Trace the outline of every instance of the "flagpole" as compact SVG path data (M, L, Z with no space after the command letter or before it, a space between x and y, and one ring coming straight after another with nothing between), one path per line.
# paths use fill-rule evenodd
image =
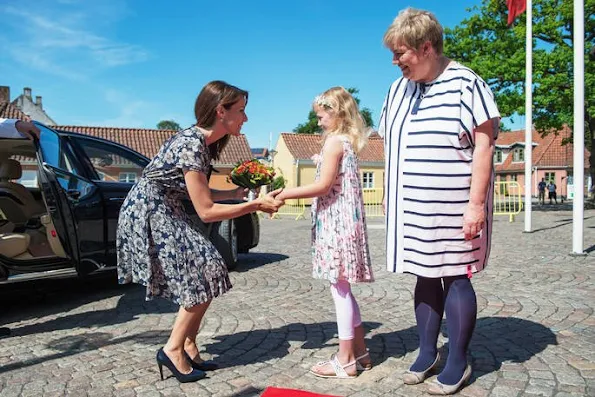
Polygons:
M532 168L532 80L532 0L526 0L526 70L525 93L525 174L525 232L532 232L532 180L531 176Z
M573 233L572 246L573 254L584 255L583 247L584 241L583 235L584 217L584 0L574 0L574 30L573 34L574 56L574 115L573 126L573 182L574 188L573 211Z

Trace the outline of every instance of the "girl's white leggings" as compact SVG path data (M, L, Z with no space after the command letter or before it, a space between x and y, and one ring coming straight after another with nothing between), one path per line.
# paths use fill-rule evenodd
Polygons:
M354 328L358 327L361 323L361 317L359 307L352 294L350 284L347 280L340 280L335 284L331 284L331 290L335 305L337 320L339 339L344 340L350 340L354 338Z

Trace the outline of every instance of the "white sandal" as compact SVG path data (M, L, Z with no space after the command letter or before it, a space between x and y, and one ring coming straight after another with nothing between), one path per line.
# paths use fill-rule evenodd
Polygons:
M360 361L362 359L370 356L368 350L366 353L358 357L356 357L356 367L357 371L367 371L371 370L373 365L372 362L369 363L365 365L361 364Z
M316 364L316 367L321 367L330 363L335 373L336 374L332 375L322 374L317 372L310 369L310 373L318 377L325 378L338 378L343 379L356 378L358 375L349 375L345 370L345 368L355 365L357 363L357 359L343 366L339 361L336 354L332 354L330 361L323 361Z

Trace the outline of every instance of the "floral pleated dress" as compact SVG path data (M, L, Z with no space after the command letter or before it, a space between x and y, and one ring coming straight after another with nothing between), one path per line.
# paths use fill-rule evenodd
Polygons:
M314 199L312 205L312 239L313 261L313 277L328 280L332 283L343 280L353 283L374 281L369 250L362 188L357 157L348 138L341 135L343 142L343 156L339 166L339 172L333 186L328 194ZM316 181L320 176L323 160L322 151L317 161Z
M199 227L190 217L183 202L190 200L184 178L184 169L209 174L211 162L210 154L203 135L197 127L191 127L176 134L166 141L155 157L145 169L140 179L130 191L120 211L117 232L117 267L120 284L133 282L146 286L146 300L156 297L165 298L187 308L206 302L228 291L231 286L225 262L213 244L200 232Z

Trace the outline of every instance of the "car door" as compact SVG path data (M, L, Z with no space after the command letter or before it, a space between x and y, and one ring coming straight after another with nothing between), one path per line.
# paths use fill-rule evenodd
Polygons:
M149 163L149 159L126 147L110 141L79 135L73 135L69 137L78 159L84 159L92 169L90 177L101 193L103 200L105 219L105 237L106 256L108 263L116 264L116 240L119 211L128 193L134 184L140 177L145 167Z
M64 235L70 248L76 270L79 275L83 276L106 266L106 253L104 237L104 213L101 192L92 180L86 177L83 170L79 167L69 142L64 140L57 132L40 124L36 124L41 130L39 145L40 176L49 211L56 225L57 232ZM58 219L64 230L58 230Z

